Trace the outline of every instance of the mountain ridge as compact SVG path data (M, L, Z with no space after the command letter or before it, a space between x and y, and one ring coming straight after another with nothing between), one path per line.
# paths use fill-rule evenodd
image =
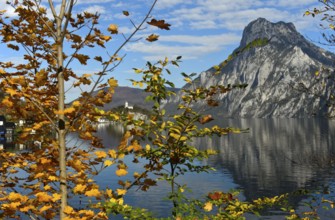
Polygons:
M323 75L316 77L314 72L323 70L323 68L330 68L334 65L335 55L320 48L308 41L297 31L292 23L279 22L275 23L270 22L263 18L258 18L247 25L244 30L240 45L233 53L241 50L254 40L261 38L268 38L268 43L263 46L251 48L237 55L225 66L221 69L221 73L217 75L214 67L201 73L194 81L195 85L207 88L217 83L221 85L248 84L245 90L234 90L226 94L219 95L220 106L209 111L209 112L227 117L309 117L313 115L322 116L326 116L330 114L327 108L327 100L334 89L334 85L328 83L325 88L323 96L316 96L312 94L302 93L292 88L298 83L302 83L306 88L312 88L317 87L320 80L324 80ZM171 109L180 102L181 93L166 105L166 109ZM203 107L205 103L196 103L193 107L198 108Z

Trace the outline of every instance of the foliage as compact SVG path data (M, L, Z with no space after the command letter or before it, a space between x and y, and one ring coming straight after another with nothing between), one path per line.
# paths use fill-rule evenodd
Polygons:
M175 93L166 87L174 87L173 83L166 80L162 74L170 74L167 65L179 66L181 57L170 61L166 59L155 64L147 62L147 69L134 69L136 73L142 74L142 80L133 81L134 85L145 86L145 91L152 94L147 98L153 102L152 112L147 121L133 119L132 114L100 111L98 108L111 101L117 83L116 79L107 75L123 61L120 51L145 24L154 26L164 30L170 30L170 25L163 20L151 19L151 11L156 2L155 0L145 17L138 25L131 21L136 30L113 52L102 56L90 57L89 49L96 47L109 48L110 39L119 33L117 24L109 24L107 31L99 30L99 15L85 12L75 15L71 14L76 1L70 0L62 0L58 12L52 0L48 1L52 16L47 16L47 10L39 0L24 0L11 3L18 16L14 18L4 17L4 11L0 11L0 34L2 43L22 55L24 61L18 64L11 62L0 62L0 86L6 93L1 103L13 120L24 119L33 121L20 133L19 142L39 141L42 146L15 153L0 150L1 167L0 200L0 218L19 218L24 214L33 219L108 219L109 215L119 215L131 219L152 219L150 212L142 209L129 206L123 198L132 187L145 191L162 181L170 183L171 190L169 197L173 204L173 219L242 219L245 212L255 212L259 209L282 201L286 196L259 199L249 203L240 201L236 193L224 192L212 192L203 200L189 200L184 193L188 186L178 184L177 177L188 172L209 172L212 168L205 165L198 165L196 161L205 159L216 152L212 150L199 150L192 145L192 140L197 137L239 133L240 129L222 128L217 126L205 127L214 118L202 109L197 111L192 108L193 103L203 101L211 107L219 106L216 96L247 85L214 85L208 88L197 88L192 85L192 79L196 75L183 73L184 79L191 86L183 90L182 102L178 105L179 113L170 115L163 109L163 101ZM107 117L131 127L124 135L117 149L104 148L102 142L95 134L96 129L94 123L100 117ZM101 188L92 178L111 165L115 167L115 175L129 180L119 179L119 187L115 189ZM83 90L79 99L68 106L65 105L65 82L71 83L71 88L78 87ZM73 67L74 62L85 67L93 62L102 69L92 74L77 74ZM140 159L145 159L141 172L129 173L128 166L124 160L125 156L134 157L133 163L138 163ZM81 208L73 206L67 199L78 196L93 201L89 206ZM76 133L88 146L84 147L67 139L70 133ZM264 45L267 40L256 40L238 53L241 53L251 48ZM218 73L225 64L240 54L236 53L229 57L226 62L214 67ZM151 34L145 39L150 42L158 40L159 35ZM89 91L83 89L83 85L93 85ZM130 12L123 10L123 15L127 17ZM92 93L97 89L107 88L107 89Z
M27 215L33 219L42 217L49 219L58 217L62 219L79 218L85 219L107 218L105 208L97 206L93 209L78 209L71 207L67 200L71 195L79 195L98 200L114 200L119 204L124 191L117 190L101 189L91 178L107 167L115 164L124 155L113 150L98 150L103 147L101 140L94 135L95 129L93 122L103 115L119 120L118 114L96 111L97 107L101 106L111 101L117 82L115 78L106 76L118 66L123 59L119 54L121 50L145 24L165 29L169 25L162 20L157 21L148 21L156 1L154 1L142 21L138 23L130 20L136 30L128 36L123 35L125 41L112 52L110 41L118 32L118 25L110 24L106 31L99 29L99 14L84 12L77 14L71 13L77 1L71 0L54 1L50 0L46 3L40 0L25 0L21 1L6 1L15 9L16 17L5 17L5 11L0 11L0 34L2 43L12 50L17 52L23 59L22 63L6 62L0 62L0 80L1 89L6 93L1 103L6 110L6 114L16 121L20 119L32 120L31 125L26 125L17 141L24 143L31 140L40 142L41 146L28 152L21 152L11 153L1 150L0 154L1 168L0 218L7 216L13 218L23 214ZM69 106L65 106L65 83L70 84L70 89L76 87L82 90L80 98ZM83 66L92 64L101 67L96 73L79 75L73 68L77 63ZM86 141L89 146L85 148L78 145L69 143L66 137L72 132L76 132L80 138ZM90 57L89 48L100 47L110 51L103 56ZM126 171L120 162L115 175L124 175ZM91 89L86 91L82 86L91 85ZM97 93L93 94L93 90L107 88ZM130 12L124 11L123 15L128 16ZM48 4L48 9L42 6Z
M297 90L306 93L311 94L322 99L326 99L328 108L329 116L334 118L335 96L334 91L327 91L325 86L333 85L335 81L334 69L327 67L323 67L315 72L316 82L309 87L304 86L306 85L300 83L300 84L293 87ZM335 10L335 1L331 0L319 0L319 2L322 7L318 8L314 8L313 10L307 10L304 15L307 16L317 17L317 16L321 17L320 22L320 26L324 31L322 35L325 42L319 42L322 44L329 46L335 46L335 35L333 34L335 27L335 22L333 13Z

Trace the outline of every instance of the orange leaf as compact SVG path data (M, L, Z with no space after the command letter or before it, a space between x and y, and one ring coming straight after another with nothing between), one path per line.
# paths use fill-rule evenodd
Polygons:
M147 41L152 42L157 41L159 37L159 35L152 34L150 35L146 38Z
M203 116L201 119L200 117L199 121L202 125L203 124L207 123L213 120L214 120L212 116L213 115L205 115L207 116Z
M112 33L110 34L117 34L118 32L118 26L115 24L110 24L107 30L110 32Z

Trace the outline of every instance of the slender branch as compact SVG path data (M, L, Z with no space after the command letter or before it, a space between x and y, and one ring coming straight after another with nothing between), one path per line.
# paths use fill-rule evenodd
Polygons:
M52 0L48 0L50 8L54 18L58 17L57 16L57 14Z
M140 24L134 31L119 47L114 53L113 55L107 63L103 68L104 69L100 72L102 73L99 77L98 80L99 82L103 75L104 72L105 73L109 66L113 61L114 57L118 56L117 55L120 51L133 37L140 29L144 24L148 18L149 18L152 11L158 0L155 0L152 5L148 12ZM89 99L89 95L83 102L81 106L79 108L77 112L77 114L74 118L73 123L77 118L77 116L83 107L84 106L86 105ZM90 92L89 91L90 96L92 95L98 85L96 82L92 88Z

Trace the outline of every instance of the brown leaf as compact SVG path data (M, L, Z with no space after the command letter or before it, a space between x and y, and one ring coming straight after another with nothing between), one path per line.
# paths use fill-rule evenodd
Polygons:
M123 11L123 13L125 16L129 16L129 12L127 11Z
M207 102L208 105L214 107L219 106L219 102L215 100L211 99L210 98Z
M146 38L147 41L152 42L157 41L159 37L159 35L152 34Z
M161 29L170 30L170 28L169 28L171 25L167 23L165 23L165 20L159 20L153 19L149 22L146 22L150 25L155 26Z
M72 56L77 59L81 64L86 65L87 65L87 60L91 58L90 57L86 55L82 54L76 54Z

